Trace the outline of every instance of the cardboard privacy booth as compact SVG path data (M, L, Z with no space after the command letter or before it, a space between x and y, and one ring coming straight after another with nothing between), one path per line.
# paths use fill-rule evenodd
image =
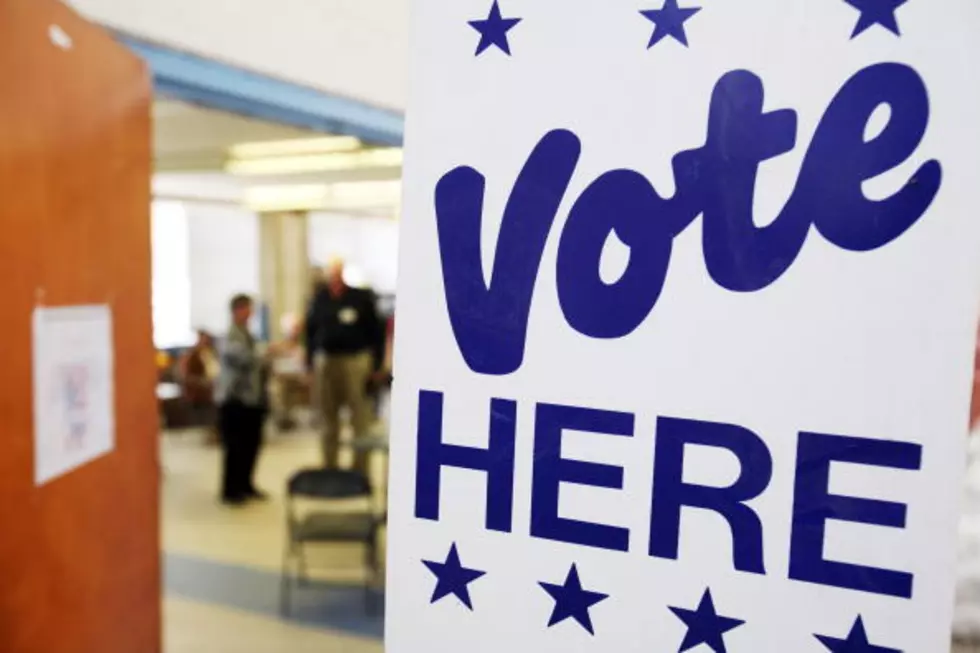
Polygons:
M954 536L969 409L980 261L978 88L968 62L976 59L980 6L969 0L640 0L626 3L577 0L415 0L393 419L387 651L526 651L935 653L948 647L953 591Z

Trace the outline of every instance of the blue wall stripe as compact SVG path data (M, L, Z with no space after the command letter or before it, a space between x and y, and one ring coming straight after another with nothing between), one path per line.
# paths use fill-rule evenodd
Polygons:
M120 39L147 63L152 72L157 92L173 98L271 121L330 133L354 135L368 142L385 145L401 145L404 120L402 114L355 100L334 95L144 41L120 34Z

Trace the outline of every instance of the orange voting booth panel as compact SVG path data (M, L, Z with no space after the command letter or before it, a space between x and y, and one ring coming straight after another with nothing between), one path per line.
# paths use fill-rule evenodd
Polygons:
M160 608L158 522L158 473L150 289L151 82L141 62L108 34L53 0L0 0L0 293L0 652L9 653L152 653L160 650ZM32 315L36 306L109 305L112 313L115 443L112 451L43 485L36 485L32 377Z

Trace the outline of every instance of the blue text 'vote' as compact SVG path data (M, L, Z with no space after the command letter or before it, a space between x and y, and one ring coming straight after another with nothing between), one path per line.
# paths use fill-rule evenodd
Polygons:
M756 292L777 280L795 261L812 226L830 242L846 250L861 252L878 249L899 237L922 217L940 189L942 173L938 160L925 162L899 192L883 200L867 200L861 184L907 161L919 146L930 118L927 90L919 75L906 64L883 63L864 68L844 84L824 114L807 151L793 193L775 221L757 228L752 214L759 163L791 151L796 145L797 117L793 109L763 113L764 89L761 79L747 70L729 72L718 81L712 97L705 145L673 156L676 195L664 199L639 172L621 168L599 176L574 202L561 234L557 258L557 292L565 319L579 333L598 339L620 338L633 332L652 311L665 284L674 238L703 214L703 251L708 273L717 284L734 292ZM511 191L502 220L489 285L484 278L480 245L485 178L471 167L459 167L444 175L436 187L435 200L443 276L450 321L459 350L470 369L480 374L503 375L519 370L523 360L530 307L544 248L580 156L580 139L570 131L556 130L545 135L530 154ZM629 263L619 280L607 285L599 275L600 255L611 231L630 248ZM884 104L891 112L884 130L869 140L864 137L873 113Z

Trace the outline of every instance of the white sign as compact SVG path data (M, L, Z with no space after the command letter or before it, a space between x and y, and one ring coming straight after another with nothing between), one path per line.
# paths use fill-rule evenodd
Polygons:
M396 347L387 651L392 653L517 651L938 653L949 648L955 532L970 393L980 259L978 85L968 63L979 58L980 5L974 0L640 0L629 2L571 0L414 0L414 38Z
M54 308L36 308L33 316L34 420L35 446L35 484L41 485L111 451L114 446L114 411L113 344L111 310L106 306L75 306Z

